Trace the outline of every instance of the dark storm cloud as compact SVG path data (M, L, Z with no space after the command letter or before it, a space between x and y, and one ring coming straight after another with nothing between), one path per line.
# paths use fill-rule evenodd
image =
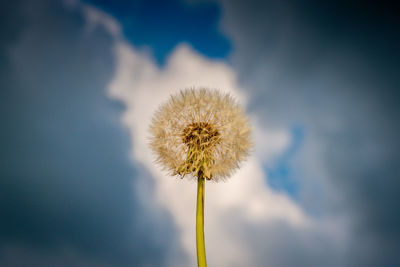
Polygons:
M1 120L0 143L1 150L0 157L0 266L161 266L170 250L177 247L172 224L163 210L156 214L148 208L155 203L140 201L138 194L152 194L151 180L139 166L132 166L129 159L129 137L127 131L121 127L120 120L121 105L107 98L106 88L114 72L111 37L100 27L91 32L85 31L85 23L82 13L57 1L14 1L1 9L0 80L0 116Z
M399 102L400 68L400 30L399 7L388 2L364 1L254 1L239 2L222 1L224 6L223 19L224 29L233 40L235 50L232 61L240 76L242 83L252 90L251 108L262 116L266 125L290 128L294 125L302 125L305 130L304 143L293 160L292 167L303 170L301 177L303 198L312 198L311 204L301 203L308 209L321 209L325 216L339 217L343 216L352 220L350 240L343 254L345 266L400 266L400 257L397 251L400 246L400 215L396 211L400 198L399 127L398 118L400 114ZM309 185L323 180L324 188L323 194L314 194ZM293 258L320 257L319 253L302 253ZM284 249L274 257L287 257ZM317 261L315 265L305 263L301 266L324 266ZM325 256L324 260L331 261L333 257ZM309 242L305 239L299 245Z

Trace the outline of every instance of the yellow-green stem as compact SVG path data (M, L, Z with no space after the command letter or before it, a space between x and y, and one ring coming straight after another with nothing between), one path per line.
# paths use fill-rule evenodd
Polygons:
M204 231L204 190L205 180L202 175L199 175L198 180L197 202L196 223L196 239L197 253L198 267L206 267L206 256L205 252Z

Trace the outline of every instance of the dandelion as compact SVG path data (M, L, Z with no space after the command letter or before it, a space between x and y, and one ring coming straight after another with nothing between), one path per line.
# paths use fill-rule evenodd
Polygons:
M204 222L204 189L205 179L217 182L228 178L238 168L240 163L248 156L251 145L249 122L242 109L229 94L224 94L216 90L203 89L186 89L177 94L170 97L169 101L162 105L154 115L150 128L151 135L150 146L157 156L156 161L173 176L197 178L198 183L196 225L198 266L206 266L203 226Z

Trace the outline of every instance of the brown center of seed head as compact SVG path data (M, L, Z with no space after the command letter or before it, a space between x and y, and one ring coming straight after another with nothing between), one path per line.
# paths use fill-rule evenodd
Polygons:
M192 173L198 177L203 177L207 179L212 179L212 174L211 169L214 163L213 149L220 141L220 134L212 125L207 122L197 122L189 124L183 131L182 134L182 138L183 142L187 145L188 149L187 153L187 157L183 165L178 168L176 172L182 176L182 177L186 174Z
M218 143L220 138L220 134L217 130L212 127L212 125L207 122L194 122L189 125L184 129L182 134L183 142L189 146L190 148L205 149L209 148L213 146Z

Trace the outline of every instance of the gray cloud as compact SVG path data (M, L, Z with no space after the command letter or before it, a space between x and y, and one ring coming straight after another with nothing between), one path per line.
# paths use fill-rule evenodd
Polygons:
M132 166L129 156L129 137L126 129L121 128L120 115L123 108L120 103L112 101L106 96L106 88L114 72L114 61L111 49L112 39L106 31L99 27L91 32L85 31L85 21L80 11L71 7L67 8L59 1L14 1L2 10L1 25L2 38L0 49L1 64L0 75L1 92L0 103L2 129L0 133L0 213L0 266L68 266L89 266L161 266L170 250L177 249L173 225L165 211L149 209L153 204L151 198L153 185L140 166ZM149 194L149 203L140 202L139 194Z
M345 250L336 252L323 258L328 262L336 258L335 253L344 258L344 266L396 266L400 264L400 258L396 250L400 244L400 217L395 211L399 201L400 175L399 163L398 118L400 112L398 104L399 66L399 20L394 7L372 2L326 2L262 1L240 2L222 1L224 8L222 23L224 29L234 41L235 50L231 60L239 75L242 83L251 90L253 112L263 114L264 124L268 126L278 125L289 128L294 125L302 125L305 130L305 141L290 163L291 167L302 172L295 178L302 182L300 201L305 208L326 218L344 218L350 222L350 235ZM299 238L299 254L292 254L297 266L321 266L321 262L312 265L308 260L321 256L312 246L309 251L302 245L309 244L308 238ZM274 257L287 258L286 249L294 250L288 242ZM286 264L276 264L276 266L294 266L293 262ZM291 238L277 233L278 239Z

